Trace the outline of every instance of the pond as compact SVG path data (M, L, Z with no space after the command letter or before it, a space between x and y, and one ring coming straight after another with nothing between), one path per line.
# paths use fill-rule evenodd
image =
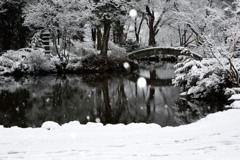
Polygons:
M15 126L24 127L40 127L44 121L53 121L62 124L77 120L82 124L93 122L107 124L117 124L121 123L125 124L134 123L157 123L163 127L168 126L176 126L191 123L209 114L222 110L224 107L222 103L217 101L213 102L209 102L193 100L188 100L180 98L180 93L179 88L173 86L171 82L174 77L174 64L161 62L154 64L142 64L139 70L133 73L121 75L101 74L68 75L64 77L55 76L29 77L23 77L18 79L10 77L0 77L0 125L7 127ZM139 87L137 83L139 77L144 77L147 83L147 86Z

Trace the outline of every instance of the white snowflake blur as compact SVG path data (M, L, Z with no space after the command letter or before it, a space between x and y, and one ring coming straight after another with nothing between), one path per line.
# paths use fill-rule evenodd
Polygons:
M137 16L137 11L135 9L131 9L129 12L129 15L133 18Z
M139 79L138 77L137 84L139 88L142 88L146 87L147 83L146 79L144 77L140 77Z

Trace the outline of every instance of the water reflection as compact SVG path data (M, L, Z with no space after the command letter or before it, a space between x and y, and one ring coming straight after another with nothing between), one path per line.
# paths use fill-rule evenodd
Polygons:
M144 68L133 74L129 75L115 77L108 75L90 75L59 77L52 76L42 77L29 77L16 80L16 79L5 77L0 80L0 124L8 127L12 126L29 127L39 127L44 121L54 121L60 124L66 123L70 121L77 120L84 125L88 122L94 122L99 121L104 124L113 124L122 123L127 124L135 122L156 123L162 126L176 126L182 124L190 123L212 112L215 112L223 108L218 104L204 104L198 101L187 101L179 100L179 89L172 86L171 81L174 75L173 64L160 65L159 69L153 68ZM136 83L139 76L145 77L147 81L147 86L143 88L139 88Z

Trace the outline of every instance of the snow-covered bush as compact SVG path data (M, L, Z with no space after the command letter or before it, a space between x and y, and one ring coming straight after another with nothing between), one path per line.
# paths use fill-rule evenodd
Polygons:
M72 50L71 50L74 54L78 56L83 57L88 55L97 54L97 50L93 48L93 46L92 42L82 42L80 43L77 41L74 42L74 48L76 49Z
M113 58L125 58L127 56L126 49L121 47L116 44L112 43L114 42L109 42L109 49L110 51L109 56Z
M140 49L140 47L141 47L139 43L136 42L131 39L130 39L126 41L124 45L123 45L127 52L131 52L135 50Z
M13 74L39 74L54 73L61 72L58 67L61 66L61 59L60 61L56 54L55 56L45 55L44 50L42 49L35 50L30 48L26 48L15 51L11 50L10 50L5 53L1 56L0 57L0 75ZM82 65L82 56L80 56L70 52L68 52L69 58L69 62L66 66L66 72L74 72L81 69Z
M182 92L186 92L186 96L187 95L193 98L206 98L206 97L211 95L213 96L219 94L223 94L225 88L231 85L228 72L224 66L221 66L217 60L217 59L212 58L214 59L204 59L201 61L194 60L190 59L185 59L184 61L180 62L176 65L175 64L176 72L175 70L176 76L174 80L173 79L173 84L177 86L180 86Z
M47 72L51 72L55 70L54 62L53 64L52 61L49 60L49 57L45 56L44 51L39 49L38 50L34 50L29 48L25 48L17 51L10 50L3 54L0 58L0 75L16 73L26 73L28 74L33 73L37 73L43 71Z

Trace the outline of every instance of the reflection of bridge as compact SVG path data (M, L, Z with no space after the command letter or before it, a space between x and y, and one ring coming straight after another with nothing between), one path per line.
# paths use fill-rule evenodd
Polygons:
M139 59L144 57L148 57L154 55L173 55L178 56L180 55L189 56L195 59L200 60L203 58L199 55L190 51L189 49L182 47L174 48L168 47L170 48L154 47L150 47L152 48L147 48L135 51L132 52L128 54L128 57L131 59Z
M154 87L158 87L162 86L160 87L172 86L172 79L159 79L155 78L157 79L152 79L145 77L144 78L146 79L147 83L147 85L156 86ZM130 74L132 75L128 77L129 80L135 82L136 84L139 78L139 75ZM143 77L142 75L141 77Z

